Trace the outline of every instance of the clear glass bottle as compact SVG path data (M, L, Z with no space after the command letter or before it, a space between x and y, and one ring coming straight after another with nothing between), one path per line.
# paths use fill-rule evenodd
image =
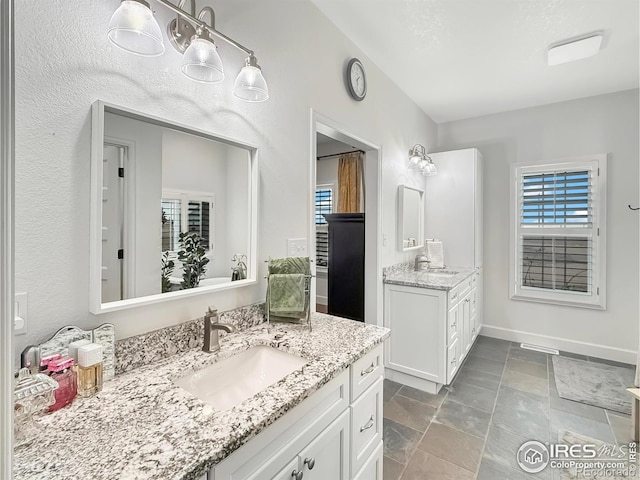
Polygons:
M60 409L71 403L77 392L77 379L76 374L71 367L74 363L73 359L69 357L62 357L51 361L48 365L48 371L51 378L57 382L59 386L54 393L55 399L55 403L49 407L49 411L52 412Z
M98 344L91 344L82 346L78 350L78 395L82 397L89 397L101 391L103 382L103 365L102 346Z
M88 367L78 366L78 395L84 398L94 395L102 389L103 377L103 367L102 362Z

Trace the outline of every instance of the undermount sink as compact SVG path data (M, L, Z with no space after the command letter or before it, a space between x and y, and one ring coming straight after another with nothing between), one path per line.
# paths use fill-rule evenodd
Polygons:
M228 410L241 403L305 365L307 361L300 357L268 346L256 346L179 379L174 382L193 395L214 407L221 410Z

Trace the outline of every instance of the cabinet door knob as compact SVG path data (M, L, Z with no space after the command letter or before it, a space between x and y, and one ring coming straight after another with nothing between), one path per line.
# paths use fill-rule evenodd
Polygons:
M291 477L295 479L296 480L302 480L303 478L303 473L302 471L298 472L297 470L293 470Z
M375 364L373 361L372 364L367 368L361 371L361 376L364 376L369 374L375 370Z
M309 468L307 469L311 470L314 468L315 464L315 459L311 458L312 459L306 458L305 457L304 464Z
M361 433L373 427L374 423L374 417L372 414L369 420L365 425L360 427L360 431Z
M455 322L452 322L451 327L455 327L457 325L457 321L453 321Z

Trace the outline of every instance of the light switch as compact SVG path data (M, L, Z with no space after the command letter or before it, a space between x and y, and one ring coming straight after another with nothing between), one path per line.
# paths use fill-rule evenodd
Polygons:
M22 293L15 293L14 330L14 335L18 335L27 334L28 303L27 302L27 293L26 292Z
M295 239L287 239L287 256L292 257L304 257L308 256L307 249L307 238L299 238Z

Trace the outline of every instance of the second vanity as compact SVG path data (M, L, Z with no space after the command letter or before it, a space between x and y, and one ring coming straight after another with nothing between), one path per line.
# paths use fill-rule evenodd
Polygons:
M240 331L223 336L219 353L208 354L201 351L202 322L195 321L181 328L190 332L178 334L153 332L120 348L120 354L130 359L131 365L120 365L120 374L105 384L102 392L89 399L77 399L67 408L41 418L42 434L29 446L15 452L14 479L105 479L256 480L283 479L382 480L382 415L383 343L389 334L387 329L315 313L312 318L313 331L302 325L272 324L268 330L261 319L248 326L234 325ZM305 363L281 380L229 409L218 409L194 396L176 384L181 378L214 365L244 354L252 349L269 349L301 357ZM236 368L231 374L241 375Z
M481 269L455 268L440 270L415 270L412 264L400 264L384 270L384 282L385 326L392 330L392 335L385 347L386 377L397 382L434 394L443 386L451 383L482 328L482 313L481 302L482 276Z

